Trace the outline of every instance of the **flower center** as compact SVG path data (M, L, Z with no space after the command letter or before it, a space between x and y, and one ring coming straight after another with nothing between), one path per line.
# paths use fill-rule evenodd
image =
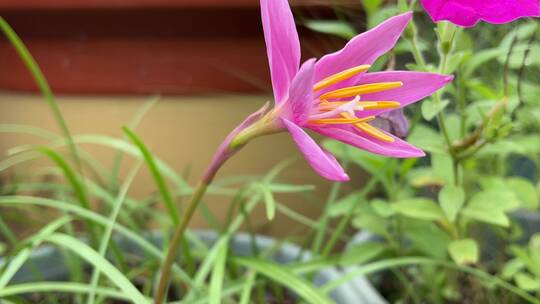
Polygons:
M373 116L369 116L360 118L356 117L356 112L367 110L396 109L400 107L400 103L396 101L361 101L361 95L381 92L397 88L403 86L403 82L379 82L342 88L324 93L316 100L313 112L309 118L309 123L316 125L328 125L349 124L354 126L356 130L387 142L395 142L394 138L382 131L370 125L369 122L376 118ZM367 71L371 67L368 65L361 65L343 71L330 76L320 81L314 85L313 91L316 92L348 79L360 73ZM346 102L343 99L354 97L355 98Z

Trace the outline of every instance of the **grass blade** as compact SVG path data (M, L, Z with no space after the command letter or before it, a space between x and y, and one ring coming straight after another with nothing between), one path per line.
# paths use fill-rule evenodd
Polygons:
M147 165L162 196L164 204L175 225L177 225L179 221L178 209L176 205L173 200L167 185L160 171L157 166L152 154L140 138L136 134L126 127L122 128L128 137L139 150L143 157Z
M127 178L120 191L114 204L113 209L109 218L105 229L104 234L101 240L99 248L99 254L103 257L105 257L108 245L110 241L114 225L117 219L128 191L135 177L141 166L141 163L138 163L133 170L129 173ZM92 274L91 283L91 291L88 297L88 304L93 304L95 300L96 289L99 281L100 271L96 268Z
M60 154L53 150L48 148L41 148L40 151L47 156L56 163L56 164L62 171L68 181L74 192L76 196L78 201L82 207L86 209L91 210L90 202L89 201L84 187L74 171L70 167ZM97 247L98 241L98 233L92 222L87 221L87 226L90 236L92 245Z
M149 302L131 282L122 273L103 257L83 242L68 235L55 233L49 236L46 240L52 243L66 248L78 255L110 279L110 281L123 291L130 300L137 304L147 304Z
M222 300L222 292L225 270L228 248L227 244L223 244L225 245L220 247L216 259L212 273L210 284L210 288L209 293L210 297L209 302L211 304L220 304Z
M75 205L69 204L62 201L28 196L0 196L0 205L29 206L33 206L31 205L48 207L75 214L85 219L87 219L104 226L108 223L108 219L99 214L80 207ZM136 233L117 223L115 223L114 227L116 231L140 247L147 253L156 258L160 261L164 261L164 255L157 247ZM194 284L192 279L175 264L173 266L174 274L189 286Z
M239 258L233 258L233 262L239 265L255 271L277 282L293 291L309 303L316 303L320 304L329 303L329 304L334 302L328 296L319 290L312 284L291 272L281 265L253 258Z
M32 236L29 240L30 246L21 250L9 263L6 268L0 276L0 290L6 287L11 280L17 272L24 264L30 256L33 249L41 244L46 237L53 233L61 227L73 219L70 218L72 217L64 216L52 222L47 225L37 233Z
M90 292L90 287L87 285L79 283L65 282L36 282L34 283L29 283L13 285L0 289L0 298L33 293L54 293L59 292L63 293L86 294ZM95 293L101 296L123 300L130 300L131 298L124 293L110 288L97 288Z
M69 129L62 114L49 85L39 66L22 41L8 23L0 16L0 28L17 52L19 56L31 74L39 89L45 98L52 112L54 117L68 142L69 149L80 172L82 172L82 168L80 158L75 144Z

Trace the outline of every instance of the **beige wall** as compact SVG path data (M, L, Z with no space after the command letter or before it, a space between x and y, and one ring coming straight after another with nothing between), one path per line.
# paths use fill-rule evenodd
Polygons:
M148 113L136 131L155 154L179 172L191 171L190 183L194 183L200 175L220 142L228 133L249 114L255 111L269 98L264 96L214 96L210 97L163 97ZM279 134L258 139L250 144L224 166L217 178L241 174L263 174L279 162L292 158L297 160L294 164L283 176L285 181L317 185L317 197L325 197L330 183L315 175L302 158L287 134ZM122 136L121 126L126 125L148 97L97 97L66 96L57 98L69 126L74 134L101 134L115 136ZM6 93L0 93L0 124L26 124L41 127L58 133L56 124L46 103L41 97L34 95ZM267 222L261 209L254 217L258 229L264 233L279 234L287 233L302 227L292 223L279 214L272 224ZM32 143L45 143L32 136L7 134L0 134L0 150L5 158L6 150L14 146ZM139 197L149 194L156 189L147 171L143 170L139 175L131 191L132 195ZM300 198L283 197L287 205L309 216L314 216L320 212L321 206L317 206L305 199ZM107 148L86 145L83 147L108 167L112 162L114 152ZM208 203L217 214L224 214L229 202L210 199ZM41 162L15 167L16 175L27 175L30 170L35 170ZM346 190L362 183L361 177L355 177L353 182L346 185ZM195 222L196 227L203 225L202 219L198 218Z

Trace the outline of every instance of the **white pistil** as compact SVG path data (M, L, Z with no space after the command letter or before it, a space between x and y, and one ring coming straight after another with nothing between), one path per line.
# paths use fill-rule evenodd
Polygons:
M355 116L355 111L362 111L363 107L359 104L360 98L360 96L356 96L354 99L348 102L341 105L330 111L316 114L310 116L310 120L316 120L330 118L340 115L342 113L348 113L353 116ZM319 106L321 106L320 103Z

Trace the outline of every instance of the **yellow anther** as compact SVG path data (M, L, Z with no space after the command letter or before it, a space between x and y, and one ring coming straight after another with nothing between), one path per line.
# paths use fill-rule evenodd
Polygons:
M369 110L390 109L396 109L400 107L401 106L399 102L391 101L378 101L370 102L372 101L368 101L366 102L360 102L359 105L360 106L365 110Z
M375 118L374 116L370 116L365 118L363 119L367 119L362 122L356 123L355 122L354 126L361 131L366 133L376 138L386 142L394 142L395 140L394 138L388 135L382 131L367 123ZM341 116L345 118L350 118L351 116L350 114L346 113L342 113Z
M397 109L402 105L398 102L394 101L364 101L362 102L358 102L357 106L362 108L364 110L369 110L390 109ZM348 102L337 101L333 102L322 101L319 105L319 109L322 111L327 111L332 110L340 106L347 104Z
M339 82L350 78L356 75L369 69L371 65L361 65L343 71L330 76L318 82L313 88L314 92L328 87L334 84Z
M355 127L364 132L376 138L386 142L394 142L395 140L394 138L388 135L382 131L374 127L367 123L358 123L354 125L356 126Z
M374 93L380 92L396 88L403 86L403 82L383 82L379 83L366 84L352 87L340 89L326 93L320 96L320 99L323 100L341 98L353 97L359 95Z
M348 116L350 117L344 118L330 118L324 119L310 120L309 123L311 124L322 125L343 124L354 124L363 122L367 121L367 118L359 118Z

